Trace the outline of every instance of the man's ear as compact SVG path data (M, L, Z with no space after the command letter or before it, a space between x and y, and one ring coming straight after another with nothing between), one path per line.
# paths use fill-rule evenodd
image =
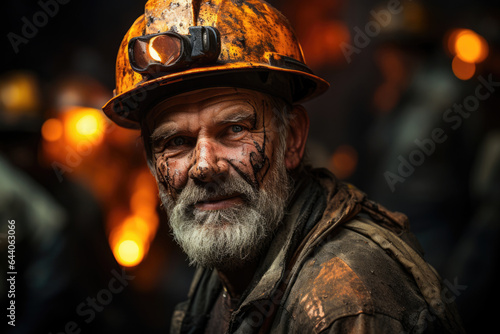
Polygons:
M289 126L286 143L285 159L285 163L287 170L292 170L298 167L303 157L309 129L309 118L307 112L303 106L299 105L295 105L289 116L290 118Z

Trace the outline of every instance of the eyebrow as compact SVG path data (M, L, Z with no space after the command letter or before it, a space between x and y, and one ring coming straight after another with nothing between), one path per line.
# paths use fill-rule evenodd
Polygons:
M245 122L249 122L253 125L254 123L255 125L256 117L254 113L242 112L237 112L239 113L232 114L222 119L215 118L214 121L215 124L219 124L221 125L231 123Z
M175 134L177 131L177 126L173 123L165 123L156 128L153 132L150 137L153 143L157 140L164 138L168 138Z

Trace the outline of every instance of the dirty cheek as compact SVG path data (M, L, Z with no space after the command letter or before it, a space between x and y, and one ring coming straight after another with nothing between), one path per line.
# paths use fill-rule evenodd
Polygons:
M187 181L186 172L185 173L186 168L181 162L166 158L165 156L160 156L157 160L156 165L157 173L158 177L157 178L158 182L165 187L165 189L170 196L175 197L179 194L185 185Z
M249 142L252 148L249 154L249 162L252 169L253 177L258 184L261 185L270 167L270 161L267 154L269 149L268 147L268 140L266 130L265 120L263 116L262 123L262 130L258 133L253 133Z
M250 141L237 150L234 150L231 154L227 155L227 161L238 174L253 187L257 189L260 185L267 170L269 165L268 159L260 153L257 148L261 149L261 146L252 141ZM264 174L261 173L265 170Z
M256 150L250 153L250 162L254 176L254 179L261 185L270 167L270 163L265 151L265 147L257 142L253 142Z

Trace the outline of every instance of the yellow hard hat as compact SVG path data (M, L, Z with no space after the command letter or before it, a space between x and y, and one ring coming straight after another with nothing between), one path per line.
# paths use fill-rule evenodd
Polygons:
M113 98L103 107L104 112L118 125L129 128L139 128L141 119L150 108L165 99L189 91L212 87L234 87L252 89L280 97L291 103L303 102L323 93L329 86L327 82L314 74L305 64L302 50L287 19L268 3L258 0L149 0L145 7L145 14L139 17L126 34L120 46L116 64L116 87Z

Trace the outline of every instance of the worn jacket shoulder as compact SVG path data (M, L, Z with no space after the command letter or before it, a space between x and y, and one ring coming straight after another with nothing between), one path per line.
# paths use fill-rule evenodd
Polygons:
M396 261L370 239L345 227L339 227L336 232L327 237L314 252L304 263L292 287L282 312L287 313L290 319L289 328L301 328L313 332L319 333L330 327L338 320L363 314L388 319L401 323L402 327L408 328L412 326L410 322L426 309L426 304L419 291L412 277L409 277Z

